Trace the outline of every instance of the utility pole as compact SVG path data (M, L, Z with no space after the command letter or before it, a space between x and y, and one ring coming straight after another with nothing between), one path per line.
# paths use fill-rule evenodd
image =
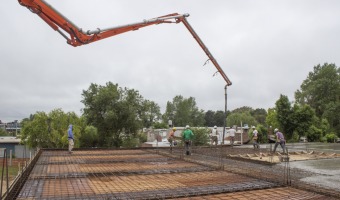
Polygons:
M15 135L17 138L17 124L18 120L13 121L15 122L15 127L16 135Z

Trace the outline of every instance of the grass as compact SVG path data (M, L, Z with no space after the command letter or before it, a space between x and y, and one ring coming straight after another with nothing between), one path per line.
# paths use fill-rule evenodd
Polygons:
M10 186L13 180L14 180L18 173L19 168L20 167L16 166L11 165L13 166L8 166L8 174L9 186ZM4 173L3 175L3 179L2 186L3 184L2 190L3 195L6 192L7 188L7 182L6 184L7 178L7 173L6 166L3 171L2 166L1 164L0 173L0 177L2 176L2 172ZM1 183L1 178L0 180L0 185Z
M17 176L19 168L17 167L19 166L15 166L11 165L13 166L8 166L8 171L9 181L11 181ZM3 171L2 166L0 166L1 167L0 170L0 176L2 176L2 172L3 173L3 179L3 180L7 180L7 171L5 166L4 171L4 172L1 171Z

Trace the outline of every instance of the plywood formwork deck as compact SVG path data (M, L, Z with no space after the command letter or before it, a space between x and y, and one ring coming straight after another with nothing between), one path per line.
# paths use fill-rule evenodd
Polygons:
M268 198L272 195L282 197L289 195L293 195L294 199L317 199L325 196L301 190L290 188L281 188L282 185L278 183L217 169L203 164L160 154L156 151L151 151L147 149L137 149L135 150L84 150L76 151L72 154L68 154L67 151L53 151L43 150L33 168L26 181L18 194L17 199L112 199L163 199L167 198L200 199L248 199L257 195L257 199L264 199Z

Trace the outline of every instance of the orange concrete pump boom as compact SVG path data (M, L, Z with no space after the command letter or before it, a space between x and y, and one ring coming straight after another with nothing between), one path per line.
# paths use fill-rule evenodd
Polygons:
M40 17L53 29L61 34L67 41L67 43L75 47L90 43L113 36L130 31L134 31L147 26L164 23L178 23L182 22L186 27L195 39L199 44L226 82L227 86L232 84L220 66L199 37L194 30L190 25L186 19L190 14L181 14L175 13L147 20L140 22L108 28L103 29L99 29L84 31L73 23L50 5L44 0L18 0L21 5L27 7L31 11L36 14Z

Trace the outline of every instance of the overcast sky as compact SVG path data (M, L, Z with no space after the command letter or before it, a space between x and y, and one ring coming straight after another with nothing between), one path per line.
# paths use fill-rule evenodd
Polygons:
M147 27L139 30L108 38L85 46L75 47L68 45L63 37L52 29L36 15L20 5L17 0L7 0L0 8L1 40L0 57L0 120L7 122L14 120L21 120L38 111L48 112L59 107L66 112L73 111L80 115L83 107L81 94L83 90L87 90L91 83L102 85L110 81L122 87L138 90L144 98L156 102L164 113L167 100L171 102L174 96L194 97L199 108L205 110L224 110L224 81L221 75L213 76L216 70L213 64L203 65L208 58L183 24L164 24ZM294 92L299 89L302 82L317 64L334 63L339 66L340 60L340 1L336 0L197 0L95 0L70 0L64 1L48 0L46 1L83 30L93 30L97 28L106 28L140 21L172 13L189 13L188 21L205 43L233 84L228 89L228 111L243 106L267 109L273 107L281 94L287 95L290 101L294 101Z

